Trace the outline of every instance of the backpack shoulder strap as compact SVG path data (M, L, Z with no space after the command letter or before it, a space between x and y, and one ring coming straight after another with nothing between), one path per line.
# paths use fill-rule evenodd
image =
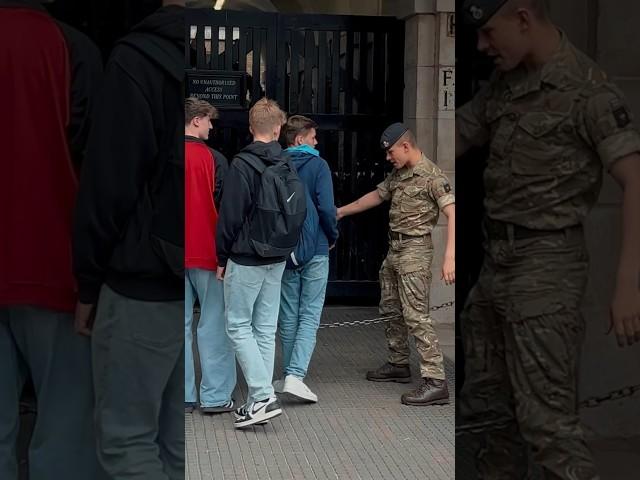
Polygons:
M254 155L244 152L240 152L235 156L239 159L244 161L261 174L266 170L266 165L261 159Z

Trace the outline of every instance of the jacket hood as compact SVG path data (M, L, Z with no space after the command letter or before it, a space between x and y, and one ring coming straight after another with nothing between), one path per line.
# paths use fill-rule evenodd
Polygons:
M178 81L183 81L184 75L184 7L172 5L159 9L134 27L130 33L122 39L121 43L125 44L143 54L172 76Z
M315 149L306 145L302 145L298 147L290 147L285 150L284 151L291 160L296 170L300 170L302 168L308 163L316 158L320 157L318 150Z
M258 157L266 163L273 164L281 160L282 149L279 143L274 141L268 143L260 142L253 142L241 150L241 152L246 152Z
M155 12L144 19L131 30L134 32L152 33L165 38L173 43L179 43L184 49L184 7L174 5L170 5L159 9Z

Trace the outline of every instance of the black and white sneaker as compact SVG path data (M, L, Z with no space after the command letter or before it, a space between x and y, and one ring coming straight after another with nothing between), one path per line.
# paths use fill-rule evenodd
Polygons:
M224 404L219 406L211 407L201 407L201 412L204 414L214 414L225 413L234 411L234 407L235 407L233 399L231 399Z
M275 398L270 398L266 400L257 402L241 407L234 412L236 419L233 425L237 428L241 428L257 424L264 424L269 420L282 414L282 409L277 399Z
M244 418L247 414L247 408L246 404L245 404L235 410L233 413L236 420L242 418ZM264 421L257 422L256 425L265 425L269 423L269 420L262 420Z

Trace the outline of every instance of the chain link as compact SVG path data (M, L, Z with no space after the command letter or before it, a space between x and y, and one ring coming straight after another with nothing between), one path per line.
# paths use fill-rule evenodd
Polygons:
M397 315L393 315L387 316L373 318L369 319L329 323L325 324L321 324L319 327L320 329L327 328L350 327L355 326L360 326L376 324L385 322L391 319L399 317ZM455 301L450 301L440 305L430 308L431 312L452 307L455 303Z
M610 392L606 395L589 397L579 403L579 408L594 408L611 401L615 401L631 397L640 391L640 384L624 387ZM507 421L503 422L499 422L489 421L490 422L476 423L469 425L462 425L456 427L455 435L458 436L466 434L484 434L490 431L500 430L509 427L512 423Z
M603 396L596 396L590 397L580 402L579 406L582 408L595 408L606 402L619 400L625 398L631 397L640 390L640 384L633 385L614 390Z

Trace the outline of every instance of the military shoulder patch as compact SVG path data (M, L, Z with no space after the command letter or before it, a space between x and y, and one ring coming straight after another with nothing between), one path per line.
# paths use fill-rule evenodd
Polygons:
M630 117L628 112L624 105L621 104L617 101L611 102L612 112L618 128L623 128L627 126L630 122Z
M451 191L451 186L447 183L444 184L444 189L446 193L452 192Z

